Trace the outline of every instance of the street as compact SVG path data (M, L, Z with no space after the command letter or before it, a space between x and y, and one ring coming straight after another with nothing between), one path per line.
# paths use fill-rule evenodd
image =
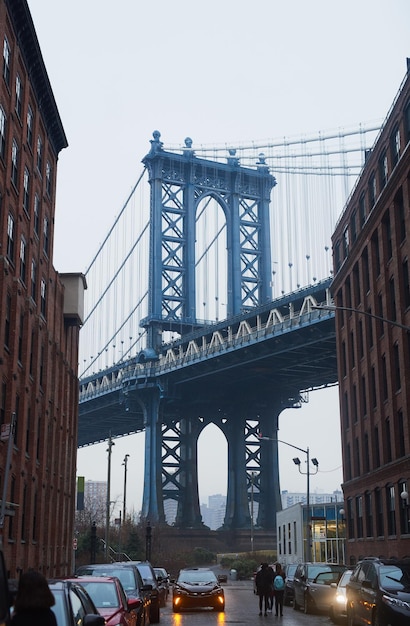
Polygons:
M161 609L161 626L223 626L227 624L265 625L282 623L288 626L330 626L334 623L325 615L306 615L300 611L295 611L292 606L284 606L284 617L276 617L274 612L265 616L259 617L258 597L254 594L252 581L229 581L224 585L225 597L225 613L219 613L208 609L187 611L174 614L172 610L172 590L169 595L166 607Z

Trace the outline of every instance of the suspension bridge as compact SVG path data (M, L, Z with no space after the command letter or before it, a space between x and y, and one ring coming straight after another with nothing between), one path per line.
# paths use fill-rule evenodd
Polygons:
M146 430L143 518L165 524L164 501L170 499L177 501L175 526L201 528L198 491L196 445L201 432L211 421L223 431L228 443L228 492L224 529L250 528L249 489L258 505L257 528L275 529L277 510L281 509L276 434L282 409L300 406L306 391L337 383L333 313L315 310L316 305L331 302L331 234L381 126L377 124L307 137L260 142L249 145L196 146L189 137L180 146L165 146L158 131L154 132L139 178L87 270L86 316L81 336L79 446L89 445L108 438ZM261 447L259 432L270 433L272 441Z

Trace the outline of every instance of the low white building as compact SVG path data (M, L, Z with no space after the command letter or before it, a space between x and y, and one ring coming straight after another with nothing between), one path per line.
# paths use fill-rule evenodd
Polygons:
M346 525L344 515L343 502L327 502L310 504L311 547L312 561L319 562L345 563L345 557ZM307 506L298 503L277 513L277 560L283 564L305 561L307 534L307 524L308 510Z

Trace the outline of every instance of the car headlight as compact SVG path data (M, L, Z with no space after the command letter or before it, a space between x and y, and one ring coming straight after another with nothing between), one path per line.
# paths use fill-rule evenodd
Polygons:
M382 597L382 601L388 606L393 607L397 607L401 609L404 609L410 612L410 603L391 596L383 595Z
M346 604L346 597L342 594L337 594L335 599L337 604L340 605L345 606Z

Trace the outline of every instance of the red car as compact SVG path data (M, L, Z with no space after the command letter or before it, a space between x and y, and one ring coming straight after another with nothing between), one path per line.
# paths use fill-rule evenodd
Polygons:
M141 604L141 600L137 598L128 598L119 579L115 577L80 577L75 578L77 583L84 587L91 598L98 611L106 619L106 626L136 626L137 622L137 615Z

